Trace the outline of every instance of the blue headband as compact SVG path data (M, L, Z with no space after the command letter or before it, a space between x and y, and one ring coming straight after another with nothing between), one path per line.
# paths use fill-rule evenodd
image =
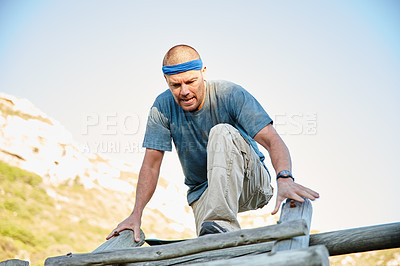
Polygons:
M172 65L164 66L162 68L163 73L166 75L172 75L188 71L193 70L201 70L203 66L202 60L200 59L196 59L198 60L194 60L180 64L176 65Z

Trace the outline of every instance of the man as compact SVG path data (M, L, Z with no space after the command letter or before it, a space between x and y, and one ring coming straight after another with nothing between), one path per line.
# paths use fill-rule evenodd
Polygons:
M134 209L131 215L122 222L109 234L108 239L126 229L133 229L136 242L140 239L139 235L143 210L155 191L164 151L172 151L171 137L176 148L185 177L185 184L189 187L187 199L194 212L197 235L202 235L240 230L240 226L237 220L237 212L261 208L266 205L272 196L273 190L270 184L270 175L263 162L264 157L257 148L256 142L268 150L274 168L277 175L277 199L273 214L277 213L283 200L288 198L303 202L303 197L313 200L319 197L318 193L295 182L291 172L291 159L288 149L273 127L271 119L254 97L241 87L233 83L225 81L205 81L206 70L197 51L188 45L177 45L169 50L163 59L163 72L169 89L157 97L150 111L143 145L146 150L139 176Z

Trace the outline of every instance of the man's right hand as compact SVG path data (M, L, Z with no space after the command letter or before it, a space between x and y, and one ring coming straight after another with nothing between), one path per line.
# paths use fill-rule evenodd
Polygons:
M120 223L106 238L108 240L114 236L117 236L121 231L128 230L133 230L134 234L135 242L140 242L140 230L142 214L144 208L151 198L156 188L159 174L159 172L164 153L164 151L155 150L151 149L146 149L145 154L140 172L136 189L136 194L135 205L133 211L130 216Z
M119 235L120 232L126 230L133 230L134 232L134 236L135 242L139 242L140 240L140 231L141 221L141 217L136 215L133 212L131 215L119 224L118 225L106 238L106 240L108 240L113 237Z

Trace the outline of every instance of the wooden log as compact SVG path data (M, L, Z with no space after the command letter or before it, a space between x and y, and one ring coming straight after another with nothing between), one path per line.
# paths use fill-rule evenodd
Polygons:
M310 245L325 245L328 249L331 256L360 252L393 248L400 248L400 223L392 223L388 224L365 227L343 230L311 235L310 240Z
M400 248L400 223L394 223L358 228L350 229L310 235L310 246L322 244L327 246L330 256L346 254L357 252L377 250L391 248ZM139 263L126 264L130 266L139 265L178 265L190 263L204 262L222 259L226 259L253 254L267 253L272 250L273 242L265 242L267 243L243 246L203 252L171 259L172 260L162 260L155 262Z
M0 262L0 266L29 266L29 262L27 261L16 259L12 259L8 260Z
M89 265L91 264L102 265L133 262L146 261L154 261L187 255L205 251L237 246L242 245L272 241L284 238L292 237L306 234L308 230L305 220L299 220L253 229L248 229L232 232L220 234L203 236L198 238L185 241L157 247L142 247L84 254L70 254L66 256L52 257L45 260L45 265Z
M280 219L278 223L292 221L300 219L304 219L306 222L309 230L311 226L312 206L310 200L304 198L304 203L289 199L285 200L287 201L283 204ZM305 248L309 246L309 231L305 236L301 236L288 239L280 240L276 241L272 250L272 252L276 252L280 251L296 249Z
M94 253L111 250L122 249L127 248L138 247L143 245L145 241L145 236L142 230L140 230L140 240L139 242L135 242L134 237L134 232L131 230L125 230L121 232L120 231L119 235L113 237L105 242L92 252Z
M310 235L310 246L321 244L326 245L331 256L351 253L392 248L400 248L400 223L393 223L359 228L350 229ZM272 249L273 242L267 242L265 243L227 248L209 251L198 252L169 259L160 257L157 261L152 260L147 262L127 263L126 265L175 265L200 262L211 261L217 259L226 259L252 254L267 253ZM146 253L150 255L157 251L164 246L157 246L153 247L139 248L118 251L118 254L129 253L137 249L141 250L146 249ZM46 259L46 265L62 265L63 260L67 264L69 260L64 260L63 256ZM181 244L191 243L192 242L177 242ZM72 255L75 256L85 256L85 254ZM74 264L77 265L86 265L90 262L83 264ZM104 265L107 263L101 263L97 265ZM118 255L111 255L118 258ZM175 245L171 244L166 246Z
M314 266L325 266L329 265L329 255L328 251L325 246L321 245L310 247L301 249L291 250L278 252L273 254L265 254L248 256L244 257L234 258L226 260L221 260L204 263L195 264L201 266L223 266L227 265L234 266L250 265L255 266L297 266L301 265Z
M265 243L260 243L240 246L228 248L206 251L188 255L169 259L155 261L141 262L127 263L122 265L129 266L154 266L177 265L182 265L219 260L224 260L236 257L261 254L268 253L272 248L274 242L263 242Z

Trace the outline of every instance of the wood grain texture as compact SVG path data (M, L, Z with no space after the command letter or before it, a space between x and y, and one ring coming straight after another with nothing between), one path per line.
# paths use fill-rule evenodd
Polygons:
M209 249L168 258L168 252L173 253L167 249L162 249L164 246L144 247L125 249L98 253L101 257L89 257L95 253L89 254L72 254L71 257L79 257L79 260L68 260L65 256L50 258L46 261L46 265L88 265L92 264L103 265L110 265L114 264L127 265L178 265L210 261L222 259L227 259L244 256L250 261L253 254L267 253L271 250L273 243L268 242L257 244L258 242L254 244L210 250ZM321 245L325 245L331 255L339 255L359 252L392 248L400 248L400 223L394 223L358 228L350 229L310 235L310 246ZM175 244L183 245L180 248L189 247L193 243L191 239L186 241L170 244L165 246L175 248ZM137 253L142 253L141 258L148 256L155 257L146 262L146 259L140 261ZM212 242L213 238L208 238L205 244ZM220 234L213 237L221 237L227 234ZM133 261L129 261L129 257L134 257ZM102 260L105 256L109 260ZM283 251L276 254L285 252Z
M153 266L176 265L184 265L194 263L206 262L210 261L221 260L244 256L261 254L269 252L273 246L273 242L263 242L265 243L260 243L240 246L228 248L206 251L184 256L168 259L156 261L141 262L129 263L123 265L130 266Z
M249 229L220 234L203 236L198 238L157 247L140 247L128 249L124 249L84 254L71 254L66 256L62 256L49 258L45 261L45 265L88 265L92 264L101 265L145 261L154 261L173 258L210 250L220 249L237 246L277 240L306 234L308 230L305 220L299 220L253 229Z
M285 202L282 207L280 219L278 223L299 220L297 219L302 219L306 221L308 228L312 227L311 226L312 209L311 200L305 199L304 203L288 199ZM276 241L273 248L272 247L272 252L276 252L295 249L305 248L309 246L309 231L305 236L301 236L288 239L280 240Z
M328 249L331 256L360 252L393 248L400 248L400 223L390 223L392 224L387 224L365 227L343 230L311 235L310 240L310 245L325 245Z
M0 266L29 266L29 262L27 261L16 259L12 259L8 260L0 262Z
M296 266L300 265L315 266L325 266L329 265L329 255L328 251L324 245L320 245L318 246L310 247L306 248L293 250L283 251L272 254L264 254L228 259L196 264L200 266L226 266L224 265L235 266L249 265L256 266Z
M135 243L134 238L134 232L131 230L125 230L121 232L120 232L118 236L115 236L105 242L92 252L94 253L111 250L122 249L127 248L138 247L143 245L145 240L145 236L142 230L140 230L140 241Z
M359 228L350 229L310 235L310 246L320 245L321 244L326 246L331 256L336 255L340 255L359 252L385 249L390 248L400 248L400 223L393 223ZM179 265L191 263L211 261L221 259L227 259L244 256L270 252L273 245L272 241L261 244L257 244L251 245L204 252L176 258L169 260L164 260L156 262L126 264L129 265Z

